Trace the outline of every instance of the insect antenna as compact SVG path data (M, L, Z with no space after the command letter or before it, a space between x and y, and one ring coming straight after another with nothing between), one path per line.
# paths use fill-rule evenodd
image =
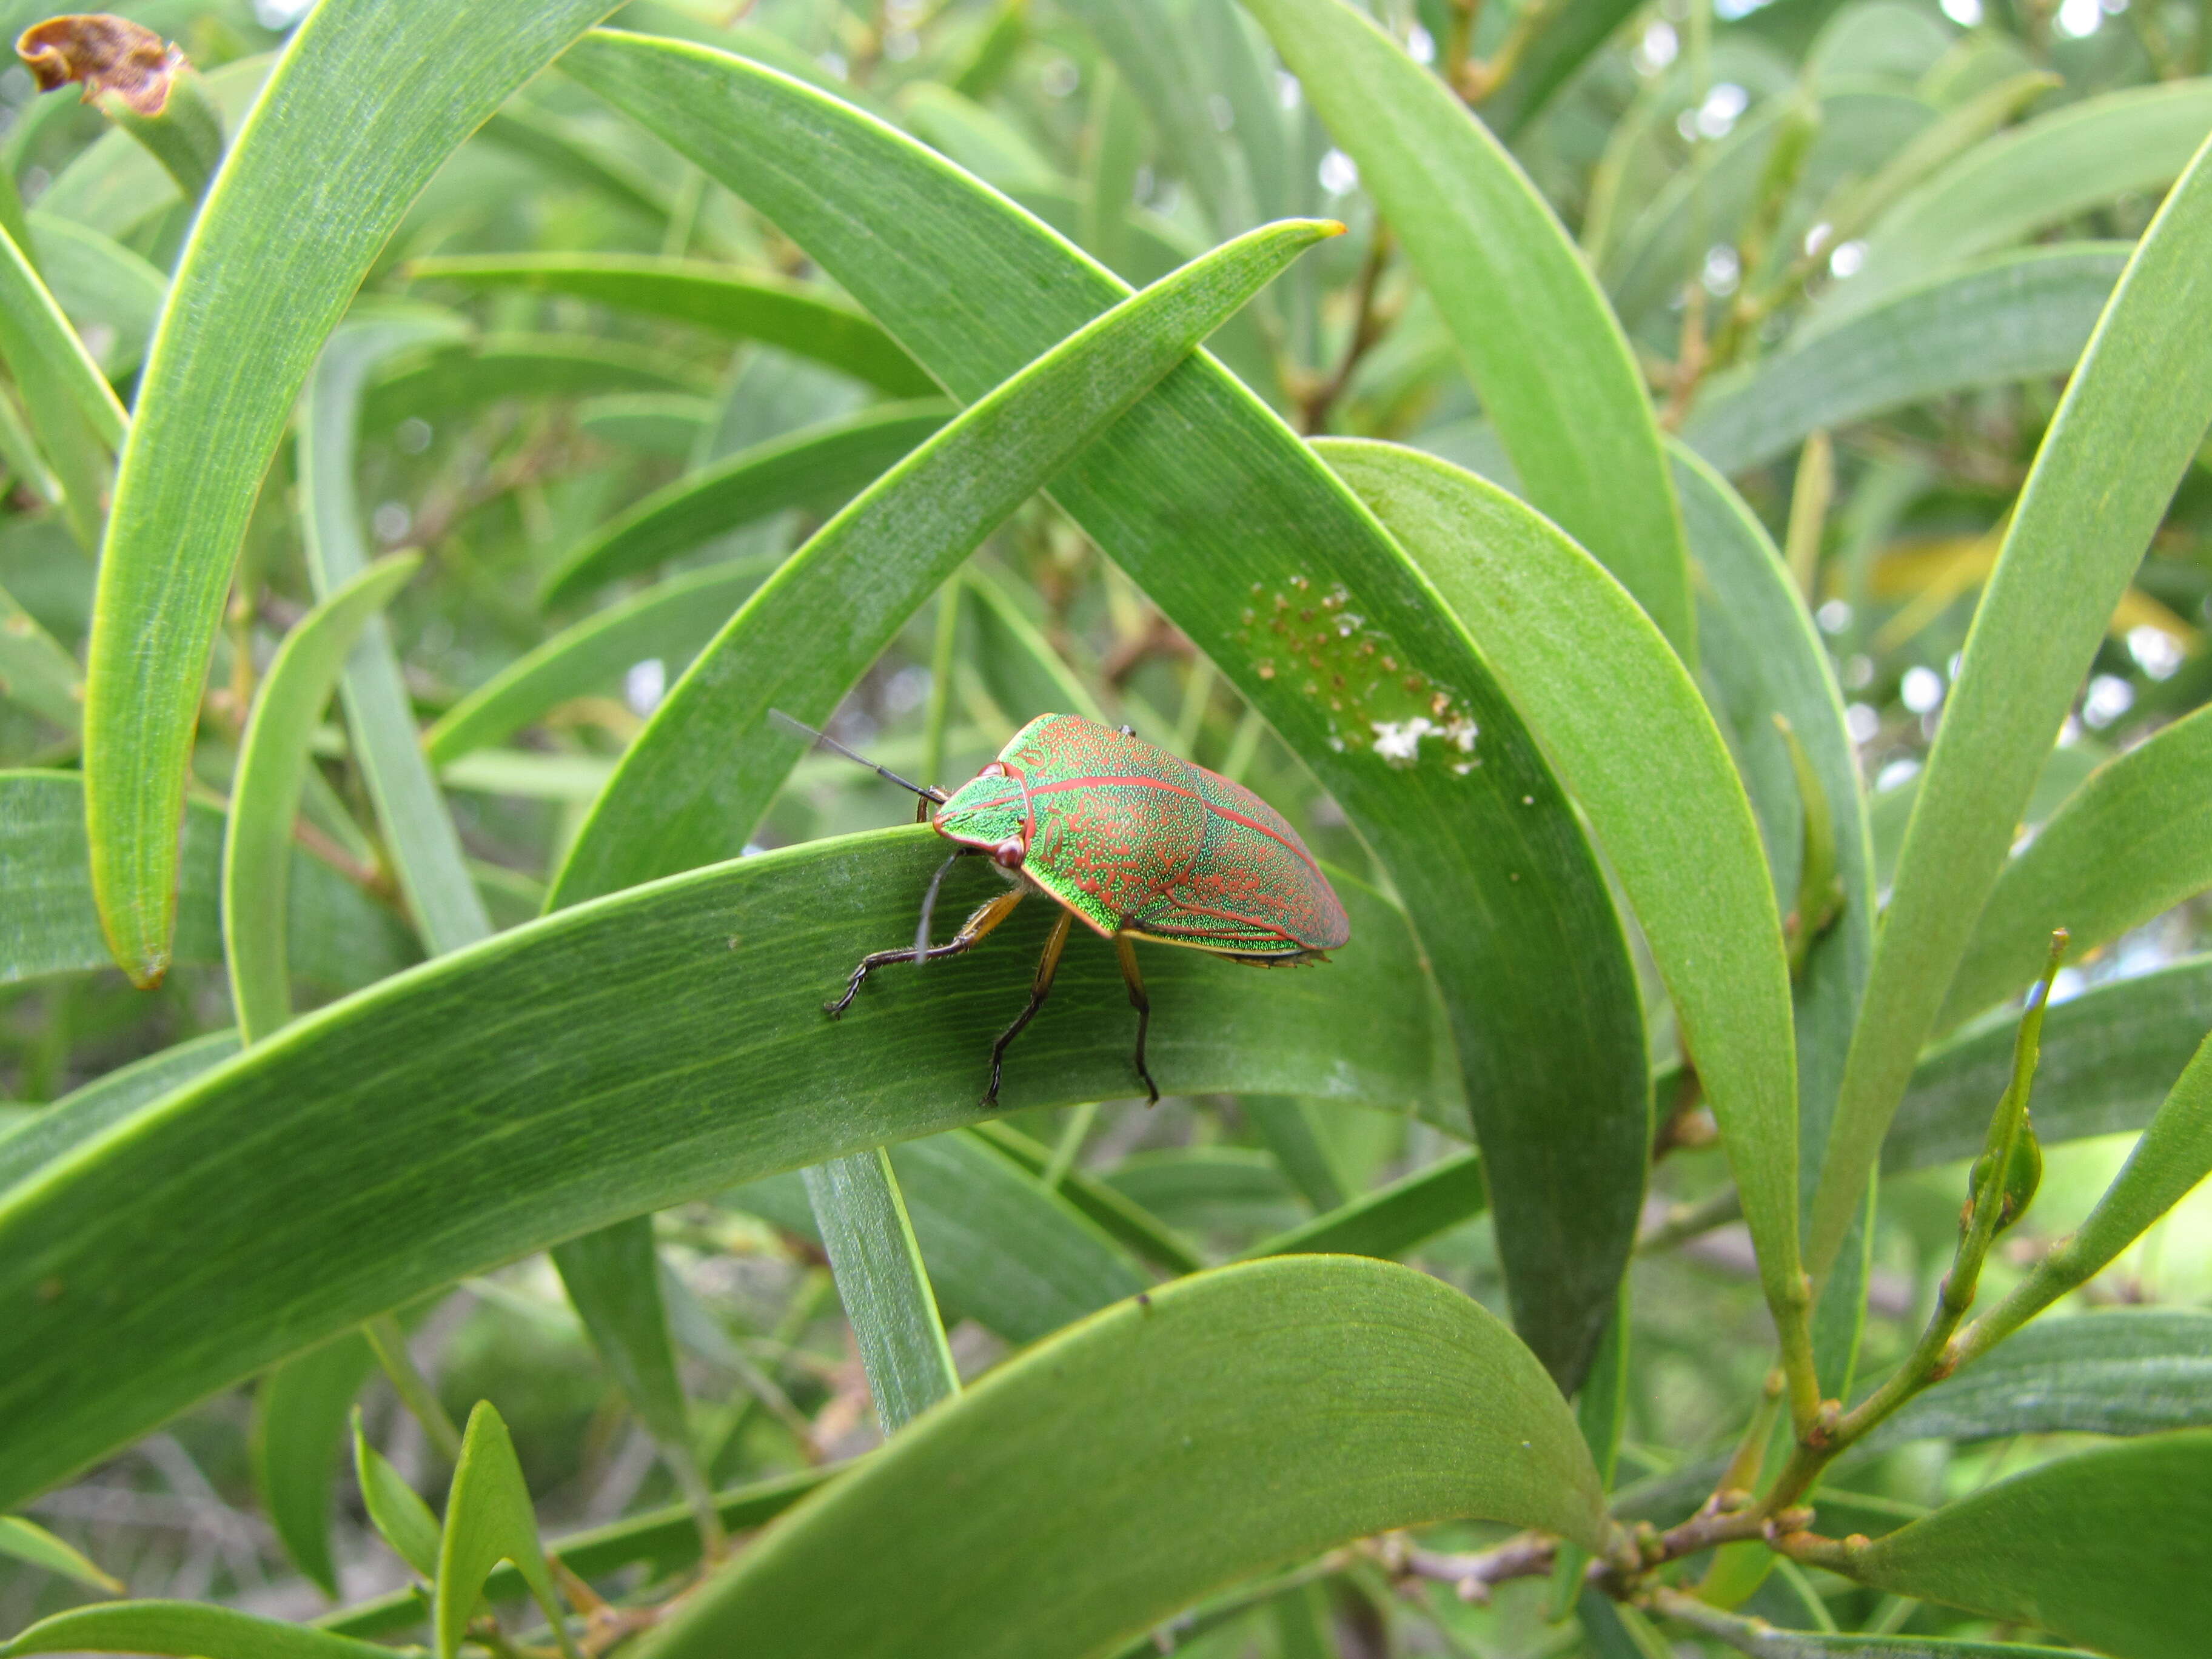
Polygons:
M768 710L770 719L791 732L821 744L924 799L942 804L949 798L942 789L920 786L854 751L824 732L803 724L779 709Z
M915 940L913 960L918 966L925 962L929 946L931 924L934 906L943 878L957 861L974 849L961 847L950 855L938 868L927 888Z

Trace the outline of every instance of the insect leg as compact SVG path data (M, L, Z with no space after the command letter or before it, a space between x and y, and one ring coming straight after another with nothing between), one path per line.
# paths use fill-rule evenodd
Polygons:
M1138 966L1132 940L1125 934L1117 934L1114 939L1132 1006L1138 1012L1138 1030L1134 1052L1134 1067L1148 1091L1148 1104L1156 1104L1160 1097L1146 1062L1146 1041L1150 1013L1149 1001Z
M973 913L952 939L922 953L920 960L931 961L965 952L1000 923L1024 896L1025 889L1013 888L986 902ZM896 963L916 961L916 952L911 945L873 953L863 958L853 971L844 993L839 999L823 1005L825 1012L833 1019L841 1016L857 994L868 975L876 969Z
M992 1047L990 1082L982 1103L988 1108L996 1107L1000 1084L1002 1059L1006 1048L1034 1016L1048 996L1074 918L1074 913L1063 908L1048 939L1036 975L1029 1000L1023 1012L999 1037Z

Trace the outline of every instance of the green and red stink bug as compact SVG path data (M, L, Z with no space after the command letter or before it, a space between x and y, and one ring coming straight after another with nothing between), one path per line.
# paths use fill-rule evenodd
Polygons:
M1159 1097L1144 1057L1149 1006L1132 944L1138 938L1201 950L1260 966L1313 961L1348 941L1350 926L1341 902L1294 829L1253 792L1133 735L1074 715L1043 714L1027 724L977 775L951 794L909 783L795 721L778 717L936 805L929 822L956 849L929 884L915 945L865 957L827 1013L841 1017L873 970L896 963L933 961L968 951L1034 891L1060 905L1024 1010L994 1044L985 1105L996 1105L1005 1050L1044 1003L1073 922L1079 919L1115 945L1138 1024L1134 1065L1152 1101ZM1012 884L972 913L950 941L928 943L930 912L944 874L960 856L988 855Z

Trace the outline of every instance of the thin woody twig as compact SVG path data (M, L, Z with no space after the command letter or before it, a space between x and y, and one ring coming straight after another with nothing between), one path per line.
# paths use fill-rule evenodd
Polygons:
M1377 305L1379 285L1394 242L1386 226L1377 222L1358 288L1353 329L1335 370L1326 380L1309 389L1300 399L1300 431L1310 434L1321 432L1334 406L1345 392L1361 362L1395 320L1395 311Z

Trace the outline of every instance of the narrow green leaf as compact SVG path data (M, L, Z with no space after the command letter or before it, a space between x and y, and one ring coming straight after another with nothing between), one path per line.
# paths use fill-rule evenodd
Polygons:
M1169 1227L1117 1189L1077 1170L1068 1170L1054 1192L1111 1238L1152 1265L1176 1275L1195 1272L1206 1265L1202 1258ZM1050 1167L1052 1150L1002 1121L986 1121L974 1127L969 1133L980 1143L1030 1175L1040 1176Z
M1439 1233L1481 1214L1489 1202L1479 1154L1469 1152L1455 1154L1252 1247L1243 1254L1248 1258L1282 1255L1340 1254L1391 1258L1406 1254Z
M1480 1516L1553 1529L1593 1547L1604 1542L1601 1488L1571 1415L1532 1355L1479 1305L1422 1274L1370 1260L1305 1257L1244 1265L1191 1277L1103 1312L1004 1364L775 1527L649 1640L650 1659L726 1652L739 1638L760 1655L1024 1656L1035 1659L1109 1650L1206 1593L1376 1530L1452 1516ZM1135 1468L1173 1470L1166 1484L1129 1480Z
M1827 1633L1778 1628L1762 1620L1745 1621L1734 1630L1722 1628L1717 1621L1700 1625L1705 1633L1756 1659L2092 1659L2080 1650L1914 1636L1874 1636L1851 1632Z
M745 557L676 575L554 633L455 704L425 732L422 744L432 766L442 769L466 754L501 742L565 701L604 690L641 659L658 659L678 672L781 560L771 554Z
M436 423L458 419L483 407L509 398L572 398L624 392L704 395L712 390L711 376L689 361L629 343L588 335L495 333L474 340L439 342L393 363L367 387L360 416L364 430L384 433L410 416Z
M916 901L940 857L936 836L912 826L738 860L513 929L310 1015L0 1196L0 1304L21 1310L0 1323L0 1504L18 1500L283 1355L465 1275L612 1222L847 1152L974 1121L990 1042L1023 1000L1049 917L1030 906L952 971L885 976L859 1013L835 1024L819 1012L848 962L911 933ZM1405 917L1350 876L1331 872L1359 940L1324 970L1260 974L1194 951L1164 951L1148 966L1153 1073L1174 1093L1305 1091L1395 1108L1432 1100L1442 1038ZM1008 1060L1004 1100L1012 1110L1111 1097L1127 1086L1127 1001L1111 951L1077 948L1063 962L1054 994ZM191 1266L169 1275L124 1274L152 1227L195 1240ZM956 908L997 885L989 872L949 876L945 902ZM119 1281L131 1294L88 1317L87 1299Z
M4 1190L46 1163L139 1108L233 1056L240 1046L235 1031L224 1030L192 1039L105 1073L0 1135L0 1190Z
M1937 1022L1939 1030L2009 996L2037 977L2053 929L2065 927L2078 957L2212 886L2212 796L2204 785L2212 770L2212 709L2204 709L2162 729L2153 738L2099 769L2042 827L2027 849L2009 860L1990 890Z
M439 1572L441 1529L436 1515L386 1458L367 1441L358 1408L351 1412L352 1445L357 1485L370 1522L387 1544L427 1584L435 1583ZM366 1349L369 1344L356 1332L349 1336ZM408 1598L419 1614L420 1601L410 1593Z
M588 1578L643 1563L653 1578L665 1577L695 1564L700 1557L700 1535L688 1506L667 1505L553 1540L550 1551L571 1571ZM732 1533L759 1528L840 1472L819 1467L717 1492L713 1500L724 1527ZM365 1637L404 1632L420 1625L422 1602L411 1587L332 1613L314 1622L321 1628L343 1634ZM483 1594L494 1602L523 1595L526 1587L513 1566L501 1565L492 1572Z
M1875 1587L2027 1625L2136 1659L2196 1659L2212 1613L2212 1577L2203 1571L2202 1541L2212 1529L2212 1431L2197 1430L2136 1439L2054 1462L2000 1482L1850 1553L1843 1571Z
M1828 812L1842 896L1841 915L1810 947L1794 989L1801 1205L1809 1203L1873 951L1877 886L1856 756L1830 658L1782 557L1751 510L1712 467L1678 443L1672 447L1677 489L1710 613L1700 612L1701 659L1723 692L1723 705L1740 707L1744 716L1736 736L1747 762L1743 774L1771 846L1787 855L1772 860L1782 902L1792 902L1799 885L1804 801L1775 718L1784 720L1817 780ZM1778 811L1778 795L1795 807Z
M62 388L85 421L110 450L121 447L129 420L116 395L24 252L4 228L0 228L0 355L21 379L33 359L43 367L47 380Z
M493 929L466 866L458 833L422 750L395 647L381 617L363 622L340 684L352 744L414 922L432 955L479 940ZM340 329L322 354L303 393L298 422L300 491L308 572L319 600L325 604L370 568L353 474L363 381L379 363L408 345L451 331L441 313L397 310L360 316Z
M939 430L951 411L941 400L877 406L813 424L744 449L674 481L625 511L562 558L544 580L540 602L550 609L571 603L599 585L693 550L711 538L793 507L833 512Z
M640 216L658 227L665 227L672 211L674 195L664 181L654 179L633 161L612 149L577 122L516 100L494 113L477 131L477 138L533 162L552 180L599 192L610 201Z
M1364 441L1323 440L1315 447L1364 499L1455 608L1589 815L1656 956L1724 1139L1759 1259L1762 1285L1786 1334L1801 1291L1797 1253L1796 1085L1789 975L1779 919L1754 820L1725 745L1685 668L1626 591L1565 536L1501 489L1419 452Z
M217 1654L223 1659L388 1659L390 1649L307 1626L264 1618L216 1606L184 1601L143 1601L75 1609L39 1621L0 1647L0 1656L92 1651L177 1656L177 1659Z
M75 658L9 594L0 588L0 695L73 733L82 719L82 675Z
M1929 277L1826 326L1801 330L1784 349L1709 384L1684 428L1684 440L1723 473L1738 473L1790 453L1814 430L1837 428L1936 398L2070 371L2081 354L2129 256L2124 246L2075 243L2000 255L1962 270Z
M1651 410L1626 337L1568 236L1520 167L1449 91L1342 0L1251 0L1249 8L1267 30L1334 137L1359 165L1363 182L1405 247L1467 362L1482 402L1527 485L1529 499L1619 577L1686 660L1695 661L1694 628L1683 532Z
M641 1217L557 1245L552 1254L569 1297L597 1348L649 1431L664 1445L687 1450L690 1444L690 1420L659 1291L659 1264L649 1218Z
M959 1393L959 1384L928 1278L887 1152L880 1148L811 1166L805 1171L805 1187L855 1340L882 1429L886 1437L896 1433L934 1403Z
M167 294L167 277L144 258L100 233L43 210L30 216L29 229L39 265L58 303L91 348L90 331L103 327L113 337L93 353L110 378L126 374L138 366Z
M2212 957L2198 957L2141 975L2100 985L2048 1010L2032 1104L2038 1136L2046 1144L2141 1129L2151 1121L2212 1025ZM1883 1146L1883 1167L1889 1171L1922 1168L1974 1156L1982 1148L1990 1109L2009 1081L2017 1014L1983 1020L1923 1054Z
M60 973L92 971L112 963L93 903L83 815L83 780L76 773L0 770L0 884L9 897L0 914L0 983ZM329 866L295 847L291 882L294 900L289 953L297 973L321 986L349 989L398 971L416 955L404 924ZM181 848L175 958L210 963L222 958L218 900L223 814L196 802L186 809Z
M1206 104L1192 78L1195 53L1182 11L1156 0L1071 0L1066 9L1091 33L1142 106L1153 128L1163 167L1187 181L1218 229L1225 233L1249 224L1250 210L1227 167L1225 151L1206 114Z
M419 555L386 558L337 586L289 632L261 682L240 750L224 846L223 927L234 1008L243 1042L258 1041L284 1024L291 1016L291 978L287 952L289 853L313 736L355 641L365 626L421 568Z
M2122 1308L2070 1317L2036 1319L1987 1355L1912 1400L1877 1431L1871 1443L1883 1447L1928 1437L1968 1441L2021 1434L2080 1433L2136 1435L2212 1425L2212 1312L2191 1310Z
M1078 714L1103 724L1111 723L1088 684L1073 671L1003 585L972 563L960 573L957 585L971 598L970 616L976 637L975 667L1003 708L1045 709ZM1173 747L1170 733L1146 734Z
M181 198L174 178L149 151L125 132L112 129L77 154L64 167L39 202L39 212L70 219L117 240L127 239L155 216L179 204ZM228 128L234 131L258 96L276 60L275 54L257 54L218 66L204 76L204 89Z
M1260 1097L1239 1102L1239 1110L1255 1130L1288 1179L1316 1212L1335 1210L1346 1201L1342 1173L1336 1166L1334 1153L1323 1140L1309 1105L1294 1097Z
M1194 1236L1272 1237L1301 1222L1308 1211L1279 1164L1269 1154L1249 1147L1212 1146L1139 1154L1122 1160L1103 1180L1174 1226Z
M358 1332L350 1332L285 1360L265 1374L256 1390L251 1452L254 1480L264 1512L295 1566L333 1599L340 1593L330 1538L334 1466L353 1403L377 1366L374 1350Z
M1179 368L1054 483L1054 497L1209 658L1325 786L1431 930L1424 943L1443 993L1499 1205L1497 1235L1519 1327L1563 1376L1577 1375L1596 1338L1632 1237L1647 1142L1644 1037L1632 968L1593 854L1540 754L1462 633L1372 518L1256 398L1202 355ZM563 68L769 215L962 398L977 398L1121 298L1127 290L1040 223L896 134L780 76L699 49L601 32L580 43ZM1345 716L1291 672L1262 611L1296 611L1334 596L1364 623L1357 640L1417 670L1420 690L1402 700L1380 682ZM1431 732L1404 767L1383 763L1373 748L1377 720L1410 735L1442 695L1451 714L1481 728L1486 765L1455 770L1460 751ZM904 204L896 238L880 234L888 201ZM1561 1133L1580 1149L1571 1163L1552 1156Z
M1824 327L1978 254L2021 241L2042 228L2066 222L2126 193L2160 191L2183 173L2212 128L2212 81L2200 79L2111 92L2071 103L1977 146L1899 202L1867 233L1864 260L1850 279L1835 284L1814 307L1814 317Z
M767 722L772 707L818 724L899 628L981 539L1299 252L1339 228L1331 222L1285 222L1238 239L1087 325L974 404L855 499L767 582L697 659L631 746L574 842L549 901L556 907L723 856L741 846L804 746Z
M1917 796L1845 1073L1808 1234L1808 1267L1823 1276L1863 1194L1863 1183L1981 909L2001 871L2021 811L2116 605L2212 420L2212 332L2181 325L2212 302L2212 161L2202 149L2147 230L2046 432L1984 596Z
M94 890L113 956L140 984L158 981L171 957L179 865L177 827L205 667L240 543L264 472L316 353L408 204L443 161L494 108L608 9L606 0L497 0L458 10L390 8L375 0L328 0L294 33L195 222L149 357L116 483L92 627L85 734L88 813ZM348 211L331 219L320 204L343 198Z
M574 413L578 429L586 435L678 461L687 461L700 447L703 432L709 428L717 412L713 400L685 393L608 393L580 402Z
M469 1620L494 1566L502 1560L514 1564L570 1659L574 1654L541 1547L531 1498L506 1425L489 1401L482 1401L471 1413L460 1458L453 1478L437 1562L433 1622L439 1659L455 1659Z
M112 1595L125 1594L125 1586L67 1543L29 1521L15 1516L0 1516L0 1553Z
M1483 99L1480 106L1484 121L1509 142L1516 138L1546 110L1553 97L1570 82L1637 9L1632 0L1567 0L1534 25L1533 35L1503 84ZM1516 16L1516 27L1525 21Z

